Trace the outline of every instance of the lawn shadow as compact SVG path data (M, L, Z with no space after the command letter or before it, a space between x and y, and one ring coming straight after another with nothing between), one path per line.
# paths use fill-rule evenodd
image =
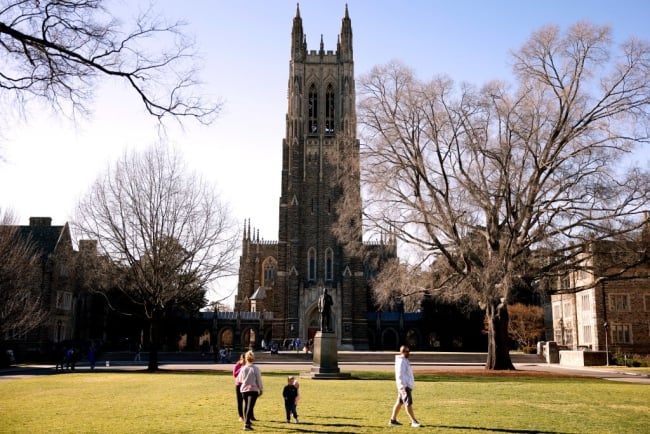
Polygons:
M515 429L499 428L479 427L461 426L439 425L426 425L426 427L432 427L451 430L461 430L465 431L467 430L476 431L495 432L502 433L525 434L568 434L568 432L556 431L546 431L531 429Z
M276 422L266 423L260 426L268 427L278 431L292 432L301 433L299 432L310 433L332 433L334 428L349 428L351 431L335 431L336 433L347 434L355 434L359 432L359 429L365 427L365 425L348 423L319 423L305 422L301 421L300 423L288 423Z

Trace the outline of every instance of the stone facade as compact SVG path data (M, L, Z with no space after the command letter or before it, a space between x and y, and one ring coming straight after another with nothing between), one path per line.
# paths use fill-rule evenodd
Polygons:
M43 308L47 313L47 320L43 325L25 334L2 337L8 341L13 341L13 345L16 351L33 356L49 352L52 344L57 342L74 339L77 328L77 318L79 294L75 284L74 267L74 252L69 227L67 223L61 226L53 226L51 217L31 217L28 225L19 226L15 227L19 236L27 243L33 244L40 257L40 261L32 271L30 280L32 293L40 298Z
M580 270L571 271L557 281L558 292L551 297L553 337L559 346L573 350L584 349L599 351L650 354L650 264L642 259L650 244L646 226L639 242L620 244L611 241L594 243ZM621 272L622 264L634 259L638 258L638 264Z
M368 311L372 310L368 282L372 269L361 257L347 254L331 230L337 219L335 207L341 198L343 191L339 180L344 169L342 158L358 158L359 143L356 134L355 87L351 21L346 7L336 50L325 50L322 39L319 50L307 50L299 8L293 20L286 123L286 136L282 142L282 170L278 241L262 241L248 222L244 232L235 310L272 311L274 319L262 333L266 342L300 338L303 342L312 338L318 329L318 313L316 300L325 287L334 300L332 320L340 348L364 349L368 347ZM395 244L394 240L372 246L375 255L395 255ZM260 287L264 288L265 299L250 300Z

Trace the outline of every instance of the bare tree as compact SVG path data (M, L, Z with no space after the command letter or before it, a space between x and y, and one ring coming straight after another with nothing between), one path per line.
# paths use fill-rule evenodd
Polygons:
M405 312L415 312L420 310L422 301L430 288L430 281L427 274L423 273L418 266L400 262L396 257L385 262L376 276L370 283L373 289L373 299L376 305L381 308L396 309L398 302Z
M16 224L17 220L11 211L0 212L0 342L7 336L20 336L40 326L48 317L42 306L39 294L33 292L33 280L39 266L40 254L29 240L22 237Z
M507 304L514 280L523 275L545 275L578 254L588 241L632 236L642 223L641 213L649 204L650 178L646 168L623 169L620 163L637 144L648 144L650 89L650 51L647 43L633 39L615 48L608 28L582 22L563 32L552 25L534 33L526 44L513 54L517 84L514 88L503 82L492 82L479 89L466 84L457 87L448 77L437 77L427 82L418 80L410 69L398 63L376 67L360 80L359 122L363 132L359 162L352 162L351 172L360 166L364 204L364 223L369 231L392 232L401 241L425 254L445 270L444 287L465 293L485 310L489 327L487 369L514 369L509 356ZM340 207L342 229L355 222L354 207ZM542 260L538 252L554 252Z
M170 308L194 305L201 299L208 284L217 278L233 274L234 259L237 252L238 234L227 206L219 200L214 188L197 175L187 171L178 155L161 145L139 153L125 154L106 174L99 178L78 205L74 224L80 235L85 238L97 240L99 253L104 258L110 258L111 267L99 266L95 270L105 270L110 279L98 279L104 289L116 288L141 308L150 325L150 341L151 349L148 370L156 370L158 366L157 349L159 342L159 325Z
M24 109L31 99L48 102L56 112L62 112L73 116L77 113L87 114L97 79L111 77L125 82L140 98L148 113L160 119L168 115L177 119L190 117L209 124L219 112L220 104L204 102L198 88L196 58L192 40L183 34L183 22L166 23L154 14L152 8L139 15L132 25L125 25L105 7L103 0L16 0L1 2L0 7L0 55L3 60L0 70L0 93L5 107Z

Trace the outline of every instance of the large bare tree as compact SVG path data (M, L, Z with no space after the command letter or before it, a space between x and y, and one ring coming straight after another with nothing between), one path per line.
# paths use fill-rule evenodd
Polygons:
M226 204L221 202L213 187L196 174L188 171L177 153L162 145L152 147L140 153L126 153L106 174L99 177L85 197L78 204L74 226L81 237L97 241L100 258L95 265L96 287L105 290L118 289L140 308L150 324L150 347L149 370L157 370L158 364L159 325L170 309L195 305L213 280L233 273L234 258L237 252L238 234Z
M40 326L47 319L47 314L42 305L39 294L33 291L34 280L40 266L40 253L29 239L25 239L20 233L17 224L17 219L12 212L0 210L0 348L3 352L0 356L0 365L4 354L2 342L5 336L20 336Z
M363 140L359 164L364 196L363 221L369 231L393 232L404 245L423 253L423 263L435 264L438 276L435 289L465 292L485 310L489 327L487 369L513 369L508 348L508 299L514 283L523 276L548 274L578 253L589 242L633 235L642 223L642 212L649 206L650 178L646 168L624 168L621 163L636 145L647 145L649 136L650 54L648 43L634 39L615 47L609 29L581 21L564 32L552 25L535 32L513 56L516 85L496 81L479 88L466 84L456 86L448 76L421 82L409 68L396 62L377 67L360 79L359 121ZM359 223L356 216L345 212L356 208L342 206L340 232ZM555 252L543 258L533 257L540 252ZM348 201L357 196L351 190Z
M186 117L194 118L203 123L212 122L221 105L204 101L198 88L197 59L192 40L184 34L182 22L167 23L155 14L152 6L134 18L134 22L125 24L104 5L108 2L100 0L7 0L0 2L0 56L3 60L0 66L0 92L5 108L24 110L28 102L33 99L49 104L58 113L62 112L70 116L87 113L97 81L101 78L114 78L125 83L138 95L148 112L159 119L168 116L178 119Z

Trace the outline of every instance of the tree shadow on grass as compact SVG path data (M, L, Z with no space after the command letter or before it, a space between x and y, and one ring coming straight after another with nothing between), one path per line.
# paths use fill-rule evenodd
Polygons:
M531 429L514 429L500 428L480 427L460 426L438 425L426 425L426 427L432 427L449 430L478 431L503 433L526 434L567 434L566 432L558 431L550 431Z
M364 427L364 425L349 423L320 423L302 422L298 423L265 423L264 427L272 428L276 432L315 433L330 433L334 432L342 434L355 434L359 432L359 429ZM335 429L346 428L350 431L332 431Z

